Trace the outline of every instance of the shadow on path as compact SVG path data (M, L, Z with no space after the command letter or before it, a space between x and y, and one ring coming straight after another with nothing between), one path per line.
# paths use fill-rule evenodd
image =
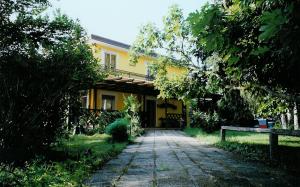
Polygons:
M300 186L300 179L287 174L282 171L274 169L258 163L241 161L232 156L232 154L222 150L200 144L200 142L194 138L188 137L181 131L169 130L148 130L144 136L137 139L137 144L129 145L117 158L110 161L100 170L95 173L86 183L89 186L145 186L242 186Z

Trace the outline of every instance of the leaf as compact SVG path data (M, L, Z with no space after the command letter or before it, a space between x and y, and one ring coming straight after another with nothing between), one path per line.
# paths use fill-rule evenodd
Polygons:
M276 9L271 11L267 11L262 14L260 20L262 25L259 30L262 32L259 36L259 40L263 41L268 40L272 38L281 30L281 26L285 23L287 22L289 13L291 8L289 8L287 13L285 13L280 9Z
M262 46L258 47L257 49L253 49L251 53L249 54L253 55L258 56L267 52L271 50L266 46L260 47Z
M237 63L238 62L240 58L236 56L231 56L227 61L229 65L233 65Z

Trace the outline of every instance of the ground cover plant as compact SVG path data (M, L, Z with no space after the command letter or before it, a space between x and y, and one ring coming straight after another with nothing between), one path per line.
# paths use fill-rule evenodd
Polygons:
M26 162L23 166L16 166L5 164L0 164L0 186L81 186L84 180L90 175L93 170L98 169L106 162L117 155L126 146L127 142L111 144L108 140L111 136L104 134L97 134L92 136L78 135L73 136L68 139L64 139L58 144L52 148L48 155L36 158Z

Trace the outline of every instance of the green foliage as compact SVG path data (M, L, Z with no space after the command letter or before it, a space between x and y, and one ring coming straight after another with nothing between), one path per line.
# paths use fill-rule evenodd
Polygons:
M189 22L193 35L197 42L197 50L203 53L203 62L213 54L217 54L222 60L213 65L217 67L217 74L222 75L221 80L224 79L225 87L242 87L250 84L261 90L266 91L271 95L275 95L282 99L291 101L295 100L300 101L297 95L300 91L299 83L297 85L297 73L300 69L299 64L295 62L299 57L299 46L294 43L299 43L300 39L299 35L300 31L298 11L300 5L299 1L275 1L267 0L265 1L232 1L225 6L219 2L203 6L200 10L190 14L187 20Z
M165 53L164 58L168 58L168 61L161 62L160 58L155 61L158 63L166 63L173 65L180 66L187 65L191 63L190 54L192 54L192 45L194 44L189 41L193 39L190 36L189 28L184 18L182 10L176 5L174 5L169 8L168 14L163 18L163 28L161 29L157 28L154 24L149 23L145 25L141 28L136 40L131 48L131 62L136 64L137 58L143 55L156 56L161 57L155 54L156 50L163 50Z
M281 114L286 112L289 107L289 103L284 100L279 98L265 93L261 93L257 94L252 92L249 93L245 91L243 99L244 97L250 105L251 110L253 111L255 115L261 117L266 118L270 118L268 117L274 118L280 115Z
M241 126L248 125L246 124L250 121L251 122L254 118L250 110L250 108L247 102L241 97L240 92L239 90L228 90L224 95L218 102L218 106L220 117L228 122L235 124L234 125Z
M282 9L276 9L269 11L265 11L261 16L261 23L262 25L259 30L262 32L259 36L259 38L261 41L266 40L266 41L276 36L281 29L281 26L288 21L288 17L291 12L292 8L292 6L290 5L291 6L284 10L288 12L283 13Z
M62 154L67 155L66 159L62 159L61 161L49 160L46 158L39 158L29 161L23 166L17 166L19 167L4 164L0 165L0 185L3 186L81 186L84 180L95 170L102 166L106 162L117 155L126 145L126 143L116 143L113 145L107 141L109 135L105 135L86 136L78 135L80 136L72 136L69 140L63 139L60 145L52 148ZM90 150L91 154L87 155L85 154L86 150Z
M133 113L137 113L139 110L141 106L141 105L138 101L136 97L132 95L129 96L124 98L124 111L128 113L132 112Z
M128 139L128 127L130 122L126 119L125 118L121 118L116 120L112 123L110 124L106 127L106 133L112 136L113 141L121 142L123 141L127 141Z
M79 90L87 89L90 85L102 78L101 70L93 56L90 48L87 43L87 39L86 34L77 21L74 21L59 12L52 18L43 14L49 3L45 0L40 1L34 0L26 0L22 1L1 1L0 46L0 85L1 89L0 96L0 151L1 159L6 159L11 161L25 159L39 152L43 149L47 149L57 138L66 134L67 125L65 123L69 112L76 114L79 108L78 102L79 98Z
M187 20L191 26L192 34L197 37L199 37L200 36L204 38L199 38L198 42L200 43L196 44L202 47L200 48L206 51L204 52L213 52L223 47L224 44L227 39L224 35L227 34L227 29L223 27L225 23L223 17L225 16L225 12L220 9L220 5L216 4L216 5L205 4L201 9L201 10L190 14Z
M141 135L144 131L141 127L140 117L139 116L138 112L141 105L138 101L136 97L132 95L128 96L129 97L124 98L124 106L125 116L130 122L128 130L129 132L127 133L131 135L129 136L135 137Z
M116 119L124 117L124 113L119 111L102 111L98 113L96 112L84 111L82 115L79 118L79 125L80 125L86 129L86 134L88 135L92 135L96 133L100 133L101 134L105 132L105 128L110 124L116 120Z
M188 67L194 63L192 59L194 51L193 52L194 46L193 39L190 34L190 30L188 25L184 18L182 10L176 5L174 5L169 8L168 14L163 18L163 26L161 29L150 23L145 25L141 28L136 40L132 46L130 52L130 58L132 63L136 63L138 58L143 55L147 55L156 57L153 62L150 70L155 77L154 85L161 91L159 97L164 98L171 98L176 97L183 100L187 100L187 85ZM184 73L179 77L167 75L167 67L172 66L186 68L187 72ZM155 54L159 50L163 55Z
M204 131L208 133L211 133L215 131L220 129L221 126L220 119L217 113L215 112L209 112L193 111L192 119L191 123L191 127L201 128Z

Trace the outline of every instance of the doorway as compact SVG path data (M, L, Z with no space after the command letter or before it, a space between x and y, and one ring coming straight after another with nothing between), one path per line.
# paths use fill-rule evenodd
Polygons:
M147 120L146 124L147 123L146 127L149 128L155 128L156 124L156 101L154 100L146 100L146 110Z

